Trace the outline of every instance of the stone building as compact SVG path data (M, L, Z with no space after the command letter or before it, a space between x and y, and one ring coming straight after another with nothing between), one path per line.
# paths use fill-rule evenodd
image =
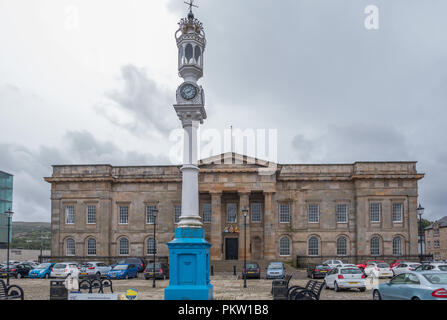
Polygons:
M433 255L434 260L447 260L447 216L436 221L425 229L425 242L426 240L425 246L427 254Z
M417 172L415 162L356 162L352 164L275 164L232 153L226 153L199 162L199 205L207 240L211 243L211 260L244 259L244 209L248 210L246 221L246 249L247 259L295 261L296 256L322 257L331 256L401 256L418 254L417 232L418 228L417 215L418 182L424 175ZM109 165L55 165L52 176L44 179L51 184L52 256L88 256L95 257L140 256L150 258L155 246L159 256L168 256L166 243L172 240L181 209L181 197L182 177L179 166L148 166L116 167ZM156 242L153 238L153 208L158 209Z

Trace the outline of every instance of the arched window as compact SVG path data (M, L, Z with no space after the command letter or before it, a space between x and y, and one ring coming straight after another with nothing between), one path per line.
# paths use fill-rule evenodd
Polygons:
M123 237L124 238L120 238L119 243L119 254L122 255L129 255L129 243L128 239Z
M194 57L197 64L200 64L201 50L202 49L198 46L195 46L195 50Z
M318 256L319 254L319 241L317 237L313 236L308 241L308 255L311 256Z
M347 255L347 238L343 236L342 236L337 239L337 254L338 256L342 256Z
M193 48L192 44L188 43L185 48L185 56L187 60L187 62L188 64L193 57Z
M290 256L290 239L286 236L285 236L280 239L280 256Z
M371 255L380 255L380 241L379 237L375 236L370 240L370 251Z
M146 249L147 255L153 255L155 253L156 255L156 240L153 239L155 238L148 238L146 244Z
M69 256L75 256L75 242L72 238L68 238L65 243L66 255Z
M183 46L180 46L179 49L178 57L179 59L179 66L183 65L182 64L183 56Z
M393 239L393 255L400 256L402 255L402 241L401 237L397 236Z
M96 240L93 238L89 238L87 241L87 255L93 256L91 255L96 255Z

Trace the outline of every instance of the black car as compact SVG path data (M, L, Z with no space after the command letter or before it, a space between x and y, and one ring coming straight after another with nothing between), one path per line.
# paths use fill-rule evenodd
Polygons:
M260 268L257 262L251 262L246 264L246 271L244 267L242 270L242 279L244 279L244 274L248 280L250 278L260 279L261 275L260 274Z
M163 263L155 263L155 278L157 279L161 279L165 280L165 279L169 278L169 266ZM144 272L144 276L146 280L151 279L153 279L154 271L154 263L149 263L146 267Z
M127 258L123 259L112 265L111 266L112 268L117 265L120 264L135 264L138 270L138 272L143 272L146 266L146 261L142 258L137 257L133 257L131 258Z
M18 264L16 265L10 265L9 270L9 275L10 277L14 277L18 279L24 277L28 277L29 270L33 270L31 266L27 264ZM8 271L6 267L3 267L0 271L0 277L7 277L7 271Z
M312 265L308 266L307 272L307 276L313 279L318 278L324 278L326 275L331 269L332 268L328 265L324 264L320 265Z

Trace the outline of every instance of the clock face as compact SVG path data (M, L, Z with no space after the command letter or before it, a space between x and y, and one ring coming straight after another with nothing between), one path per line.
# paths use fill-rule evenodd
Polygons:
M197 90L195 86L191 84L185 84L180 90L181 95L184 99L189 100L193 99L197 94Z

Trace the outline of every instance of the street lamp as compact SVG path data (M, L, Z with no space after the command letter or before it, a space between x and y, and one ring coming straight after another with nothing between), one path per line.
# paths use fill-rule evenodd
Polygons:
M153 220L154 229L153 230L153 286L151 287L155 288L156 286L155 264L156 260L156 218L158 213L158 209L152 209L151 212Z
M246 262L246 231L247 227L246 220L248 212L248 209L244 208L242 210L244 218L244 288L247 288L247 284L246 279L247 275Z
M424 212L425 209L419 204L418 208L416 210L419 217L419 237L418 237L420 245L420 262L422 262L423 258L423 246L422 242L423 238L422 221L422 216Z
M7 249L7 286L9 286L9 273L10 275L9 268L9 264L10 266L9 260L10 242L10 230L12 217L14 213L14 211L13 213L9 207L8 211L4 212L8 215L8 230Z

